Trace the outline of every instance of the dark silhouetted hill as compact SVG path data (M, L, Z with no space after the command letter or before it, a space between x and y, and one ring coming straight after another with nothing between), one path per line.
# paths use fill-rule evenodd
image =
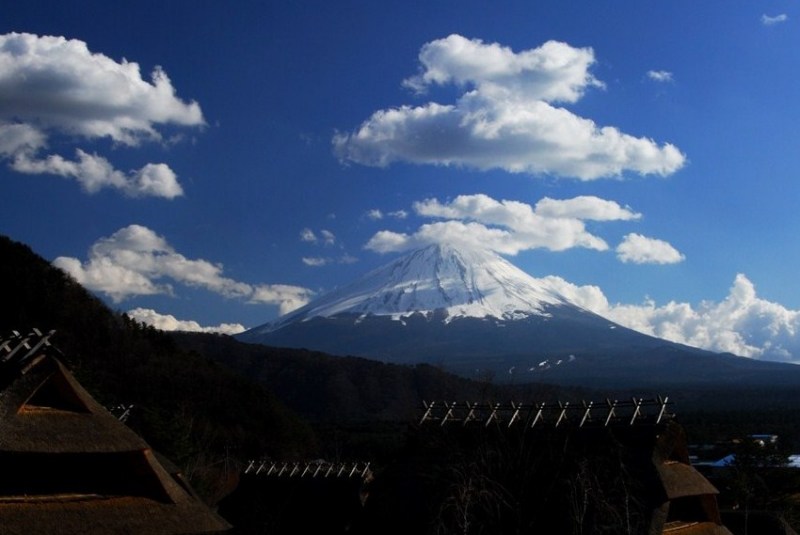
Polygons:
M304 457L315 453L316 440L311 428L262 387L237 375L204 356L179 348L168 335L113 312L62 271L55 268L25 245L0 236L0 294L4 297L0 311L0 331L7 335L14 329L24 333L33 328L58 331L52 342L63 354L63 360L96 399L107 406L123 403L134 405L129 424L155 448L177 463L207 497L213 498L220 474L211 473L227 461L265 455L281 458Z

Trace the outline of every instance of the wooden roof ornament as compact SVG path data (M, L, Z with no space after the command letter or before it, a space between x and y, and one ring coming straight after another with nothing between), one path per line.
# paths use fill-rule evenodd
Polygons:
M36 330L24 336L16 333L0 339L0 488L0 533L82 533L220 533L231 527L201 502L178 473L171 473L158 459L148 444L92 398L58 359L60 352L49 343L54 331L44 334Z

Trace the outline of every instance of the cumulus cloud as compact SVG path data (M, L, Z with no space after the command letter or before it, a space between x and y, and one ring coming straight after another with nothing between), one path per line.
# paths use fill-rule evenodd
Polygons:
M413 234L398 233L390 231L381 231L377 233L368 241L365 248L381 253L400 251L418 248L433 243L448 243L471 248L489 248L504 254L516 254L520 249L520 245L511 232L497 228L491 228L481 224L472 222L466 223L459 221L447 221L423 225Z
M243 325L236 323L225 323L215 326L202 326L197 322L193 320L179 320L172 315L168 314L161 314L152 309L136 308L125 313L131 318L139 322L164 331L174 331L216 333L230 335L234 335L247 330Z
M583 307L631 329L671 341L718 352L729 352L741 356L761 359L800 362L800 311L791 310L779 304L759 298L751 281L744 274L738 274L727 296L720 302L704 301L696 305L672 301L660 306L650 299L641 305L611 304L598 286L577 286L558 277L547 277L540 280Z
M636 233L631 233L626 235L616 249L617 255L620 260L625 263L648 264L672 264L682 262L686 257L667 242L659 239L650 238Z
M535 212L542 216L554 218L574 218L586 220L604 221L627 220L636 220L641 218L641 214L633 211L628 207L624 207L615 202L592 196L579 196L572 199L558 200L546 197L537 202L535 206Z
M620 175L627 170L640 174L669 175L683 166L686 157L672 144L659 145L651 139L628 135L611 126L599 126L589 119L579 117L556 103L576 103L589 88L603 86L589 71L595 60L591 48L576 48L561 42L549 41L538 48L517 52L497 44L452 35L423 45L419 56L420 73L403 83L421 94L436 86L452 85L463 92L453 104L428 103L420 106L405 106L377 111L352 133L337 133L333 139L334 150L340 159L373 166L384 166L400 161L424 164L464 166L484 170L499 168L509 172L572 177L587 180Z
M25 174L51 174L76 179L87 193L95 193L106 187L118 189L130 197L155 196L171 199L184 194L174 172L165 164L147 164L140 169L132 171L127 175L117 170L103 157L77 149L76 154L77 160L69 161L58 155L51 155L43 159L31 159L26 153L18 154L11 164L12 169Z
M770 16L763 13L761 19L763 25L770 26L782 23L788 21L788 15L784 14L780 14L775 16Z
M313 295L312 291L308 289L291 285L273 284L269 285L263 284L254 287L248 302L256 304L261 304L278 305L280 315L285 314L303 306L308 303Z
M127 174L117 170L104 158L77 148L77 160L70 161L57 154L38 156L53 135L78 140L110 139L116 144L134 147L145 141L164 141L159 126L166 125L188 127L205 125L200 106L195 102L185 102L177 97L169 77L159 66L154 69L148 82L142 78L138 63L125 61L117 62L104 55L91 52L83 41L54 36L40 36L24 33L0 34L0 156L10 160L13 169L26 173L47 173L76 179L88 193L104 187L114 187L133 197L151 196L173 198L183 193L174 172L163 163L150 163Z
M27 124L12 124L4 123L0 119L0 157L8 157L18 154L26 154L34 152L43 147L46 142L46 137L39 129Z
M104 55L91 52L83 41L54 36L40 36L24 33L0 34L0 116L7 121L13 120L79 135L87 138L108 137L117 142L128 145L135 145L146 139L162 139L154 125L167 123L189 126L205 124L200 107L196 102L186 103L179 99L166 73L158 66L152 72L150 82L142 79L138 63L125 61L117 62Z
M224 277L223 266L201 259L190 259L174 250L165 239L146 227L139 225L131 225L97 241L90 249L88 259L84 262L72 257L57 257L53 264L71 275L86 288L107 295L116 303L133 296L163 294L174 295L174 284L200 288L230 298L242 299L252 303L261 303L277 305L281 311L289 311L308 302L313 292L305 288L285 285L267 285L255 286Z
M651 70L647 72L648 79L658 82L673 82L673 75L671 72L662 70Z
M470 247L487 248L502 254L514 255L523 250L541 248L558 251L579 247L603 251L608 249L608 244L601 238L587 231L584 221L636 220L642 216L628 207L624 207L615 202L592 196L581 196L570 199L558 200L545 197L534 206L517 201L505 200L498 201L484 194L461 195L449 202L443 203L436 199L428 199L414 203L413 209L420 216L445 220L424 224L412 235L383 230L375 234L367 243L366 248L380 253L406 250L434 243L446 242Z

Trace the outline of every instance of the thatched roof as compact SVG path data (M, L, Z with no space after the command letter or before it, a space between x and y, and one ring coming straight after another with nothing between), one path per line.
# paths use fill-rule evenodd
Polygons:
M676 461L668 461L657 466L658 471L668 499L672 500L677 498L689 496L714 495L718 494L718 490L701 474L693 466Z
M144 441L92 398L57 359L44 354L32 358L28 366L0 395L0 451L67 453L71 452L103 452L141 450L148 446Z
M186 482L177 474L172 474L157 458L147 443L93 399L57 358L58 352L48 344L50 336L35 332L23 337L16 334L0 340L0 502L0 534L61 533L197 533L226 531L230 526L198 500Z
M89 498L64 496L62 499L38 502L32 499L21 502L0 502L0 534L24 535L52 533L67 534L107 534L111 533L148 534L220 532L230 526L199 503L187 504L178 507L165 505L156 501L132 497L117 497Z

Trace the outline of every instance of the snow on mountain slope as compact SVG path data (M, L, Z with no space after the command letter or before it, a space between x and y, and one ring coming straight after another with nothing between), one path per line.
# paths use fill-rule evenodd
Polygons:
M446 311L447 321L457 317L494 317L500 319L511 319L533 315L546 315L543 305L569 305L568 301L556 291L516 267L496 254L489 251L459 249L446 245L432 245L413 252L367 274L353 283L327 294L265 327L263 332L276 329L291 322L307 320L316 317L329 317L344 313L362 315L390 316L396 319L418 312Z

